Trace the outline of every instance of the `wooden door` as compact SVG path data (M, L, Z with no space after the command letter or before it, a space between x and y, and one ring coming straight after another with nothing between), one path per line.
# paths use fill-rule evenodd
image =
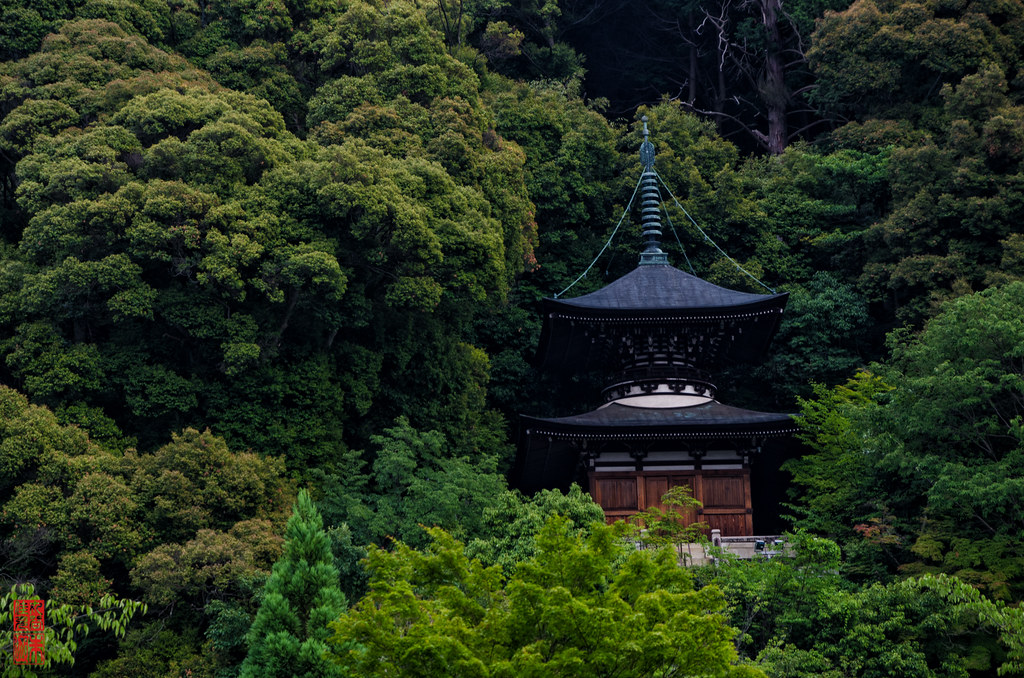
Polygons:
M673 478L667 475L653 475L643 474L641 478L644 488L644 495L640 501L640 506L641 510L645 510L650 507L656 507L664 510L669 508L661 502L661 498L673 485Z
M590 491L596 503L600 505L605 512L606 520L609 524L621 519L625 519L639 511L638 480L635 474L590 474Z
M622 472L624 473L591 473L589 477L590 492L594 499L604 510L607 522L611 523L621 519L625 519L650 507L656 507L664 510L670 508L662 503L661 498L671 488L680 485L694 486L694 473ZM691 520L695 519L691 513Z
M703 520L707 523L710 529L720 529L723 536L753 536L749 468L731 470L710 470L702 472L700 500L703 504L702 513Z
M683 515L685 524L689 524L698 520L697 512L692 508L673 506L662 501L663 496L671 489L681 486L689 487L691 491L691 496L695 496L694 492L695 482L700 474L696 472L689 472L685 473L659 474L646 473L642 476L646 493L640 505L644 508L656 508L662 511L674 510Z
M591 494L604 511L608 522L625 519L650 507L669 508L661 502L661 498L672 486L687 485L693 489L693 497L702 503L702 508L688 515L690 521L698 520L707 523L709 529L720 529L723 536L749 536L753 535L749 469L731 469L681 472L647 472L591 473L589 477Z

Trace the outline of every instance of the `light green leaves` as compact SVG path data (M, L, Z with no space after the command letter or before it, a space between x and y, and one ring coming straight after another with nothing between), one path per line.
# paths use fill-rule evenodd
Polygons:
M461 544L439 529L429 530L433 542L420 552L398 542L390 552L372 548L366 563L371 572L370 591L364 599L333 625L332 650L347 675L563 676L586 675L651 676L732 675L735 652L731 640L733 633L717 613L724 603L719 590L709 586L695 593L687 571L678 567L673 553L626 552L621 533L600 524L593 527L589 537L574 536L565 520L552 517L536 537L537 553L504 576L499 566L486 567L465 555Z

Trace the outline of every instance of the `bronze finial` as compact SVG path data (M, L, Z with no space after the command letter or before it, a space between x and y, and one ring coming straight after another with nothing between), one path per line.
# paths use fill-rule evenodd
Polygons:
M648 117L642 115L644 140L640 148L640 159L644 170L648 170L654 165L655 157L655 150L653 145L649 140Z

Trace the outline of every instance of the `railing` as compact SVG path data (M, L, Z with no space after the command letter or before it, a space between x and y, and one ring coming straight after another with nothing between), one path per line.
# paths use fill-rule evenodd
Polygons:
M713 529L709 541L701 543L676 543L675 547L681 565L698 566L714 564L718 559L717 553L728 554L736 558L748 560L756 558L769 559L779 556L791 556L784 538L780 535L723 537L720 530ZM637 550L660 548L649 544L642 540L634 541Z
M628 367L618 373L619 381L630 381L640 379L672 378L710 382L712 373L697 368L685 365L660 364L656 365L647 365Z

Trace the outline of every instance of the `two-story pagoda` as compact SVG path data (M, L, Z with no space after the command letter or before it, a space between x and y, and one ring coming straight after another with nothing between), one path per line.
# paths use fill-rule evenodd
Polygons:
M703 507L699 519L730 537L775 531L780 492L778 467L786 446L778 446L796 430L791 416L736 408L718 402L711 376L725 366L761 360L780 322L788 294L753 294L722 288L671 266L661 248L660 193L645 122L645 140L642 146L641 215L645 245L637 268L598 291L571 299L546 298L538 359L540 368L565 374L597 370L611 377L603 392L605 403L593 411L561 418L520 417L520 444L514 481L525 492L583 484L612 521L660 504L660 497L673 486L688 484ZM759 503L764 514L758 522Z

